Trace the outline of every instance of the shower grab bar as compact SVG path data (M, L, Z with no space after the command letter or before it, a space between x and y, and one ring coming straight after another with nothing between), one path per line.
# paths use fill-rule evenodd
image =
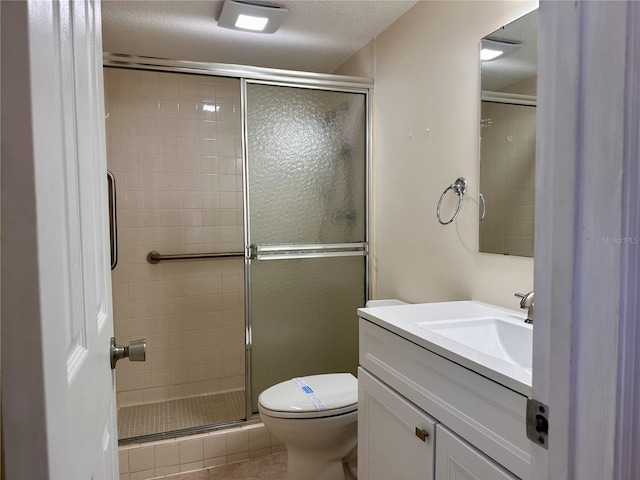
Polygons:
M118 261L117 223L116 204L116 183L114 175L109 171L107 169L108 190L109 200L108 198L110 235L110 248L111 270L116 268Z
M465 178L459 177L455 182L445 189L441 196L437 205L437 219L442 225L446 225L452 223L456 218L461 210L463 198L467 190L467 182ZM450 220L445 222L441 219L440 210L441 204L443 199L445 195L451 189L459 198L458 204L455 212L453 216Z
M183 254L176 254L164 255L154 250L149 252L146 258L149 263L156 264L162 261L173 260L185 260L202 259L217 258L240 257L245 257L245 252L231 252L209 253Z

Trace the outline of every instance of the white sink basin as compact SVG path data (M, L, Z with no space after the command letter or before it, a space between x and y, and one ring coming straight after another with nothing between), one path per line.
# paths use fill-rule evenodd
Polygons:
M501 318L489 317L460 320L451 320L440 322L421 322L417 324L456 342L463 344L480 352L503 360L512 364L530 369L532 365L532 330L523 323L519 325Z
M524 322L526 316L523 312L513 311L474 301L460 301L367 308L357 310L360 316L429 350L527 396L531 396L532 370L532 326Z

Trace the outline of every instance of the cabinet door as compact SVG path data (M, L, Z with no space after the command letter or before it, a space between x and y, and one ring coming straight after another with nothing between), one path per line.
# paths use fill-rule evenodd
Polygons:
M435 480L474 480L478 479L487 480L513 480L518 478L485 455L442 425L438 423L436 432L437 438L435 476Z
M404 398L361 368L358 368L358 378L359 390L358 421L358 477L362 480L403 480L432 479L434 472L434 438L436 421Z

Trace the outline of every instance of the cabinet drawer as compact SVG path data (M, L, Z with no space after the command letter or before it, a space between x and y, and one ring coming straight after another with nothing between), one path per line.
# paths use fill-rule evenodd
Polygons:
M430 351L361 318L360 323L360 365L419 407L519 477L528 478L530 474L530 443L526 436L525 418L526 408L526 397Z

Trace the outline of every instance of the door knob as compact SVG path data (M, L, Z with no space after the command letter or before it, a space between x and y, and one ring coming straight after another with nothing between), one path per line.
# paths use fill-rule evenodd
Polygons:
M146 339L142 339L133 341L127 346L117 345L113 336L111 339L111 368L115 369L116 362L121 359L126 357L131 361L146 361Z

